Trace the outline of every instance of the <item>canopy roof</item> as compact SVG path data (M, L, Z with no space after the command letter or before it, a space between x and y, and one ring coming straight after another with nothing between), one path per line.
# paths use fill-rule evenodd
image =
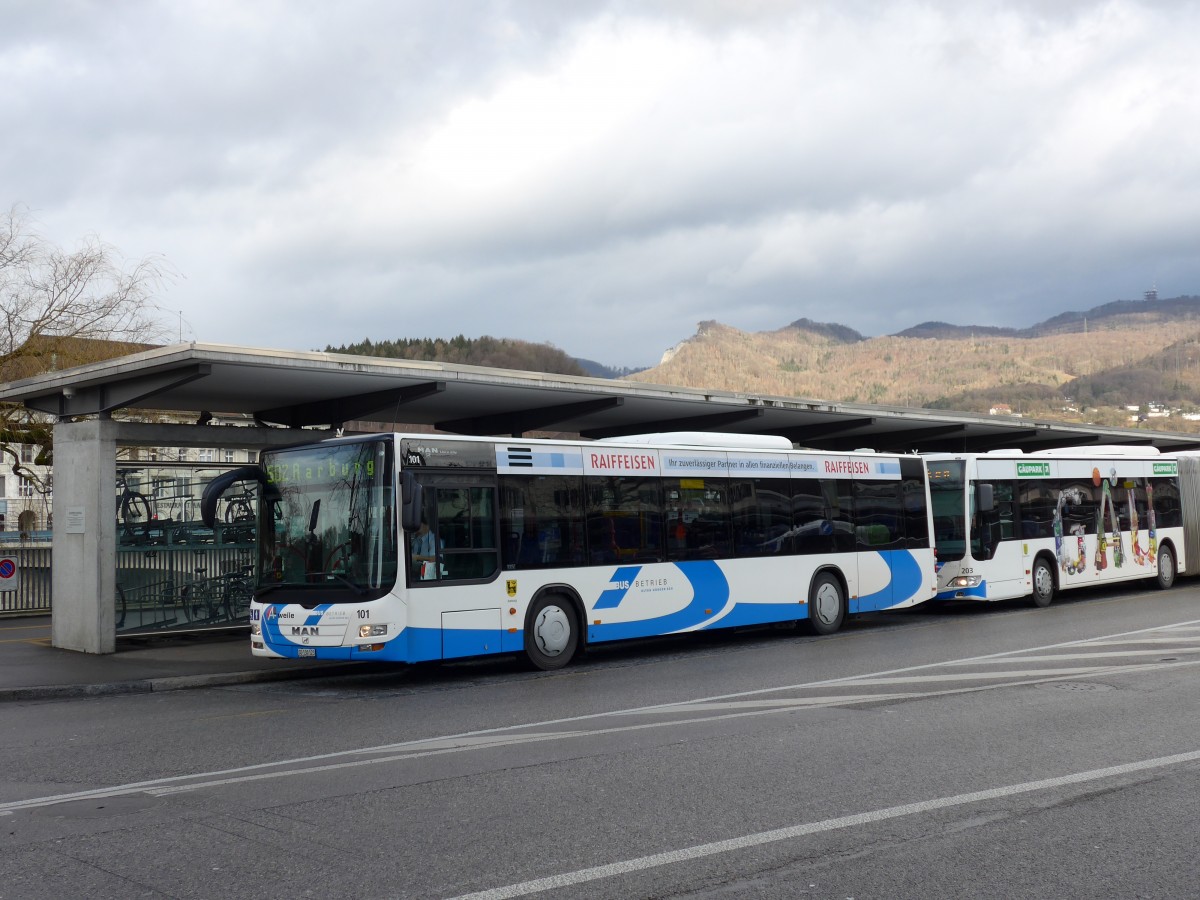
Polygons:
M158 410L182 413L247 414L268 425L341 427L353 422L372 422L389 428L423 424L450 433L521 436L531 432L572 433L588 439L667 431L707 431L781 435L801 446L834 450L865 448L893 451L981 451L1009 447L1031 450L1090 444L1149 445L1165 451L1200 448L1200 436L1147 430L1073 425L1008 416L986 416L900 407L870 406L420 361L192 343L169 346L12 382L0 390L0 399L59 416L107 415L119 410Z

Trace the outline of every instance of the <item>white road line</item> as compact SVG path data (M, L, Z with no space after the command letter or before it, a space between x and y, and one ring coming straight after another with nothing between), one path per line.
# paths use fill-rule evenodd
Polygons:
M911 675L876 678L855 678L851 685L858 686L862 685L869 686L930 683L954 681L985 680L1010 677L1021 678L1036 678L1066 675L1081 675L1113 670L1111 666L1091 666L1083 667L981 672L966 672L930 675Z
M251 766L236 770L167 778L156 781L31 799L0 804L0 817L17 811L50 806L74 800L93 799L141 793L161 797L232 785L265 781L277 778L301 776L482 749L494 749L512 745L584 738L753 717L791 713L800 709L852 705L856 703L926 699L1070 680L1078 676L1073 674L940 690L828 698L828 702L812 705L770 704L764 708L759 701L698 702L696 707L671 706L662 711L685 713L688 717L635 724L556 732L493 734L489 737L445 738L412 742L401 749L399 745L386 755L367 756L365 751L351 751L312 758L340 760L309 766L306 760ZM1178 662L1094 669L1091 674L1107 675L1200 665L1200 660ZM643 710L632 710L629 715L642 714ZM692 715L707 710L715 714ZM361 757L348 761L347 756Z
M1088 783L1193 762L1200 760L1199 750L1061 776L939 798L782 828L577 870L460 896L454 900L505 900L678 863L830 831L877 823L893 819L1062 787Z
M1085 646L1094 642L1187 628L1200 628L1200 620L1194 620L1111 635L902 668L867 674L713 696L668 704L645 706L484 729L468 732L280 760L232 768L0 803L0 817L16 811L81 800L154 792L167 793L174 786L191 789L358 765L366 756L365 763L383 762L442 752L458 752L479 745L471 742L494 735L501 739L492 745L482 739L483 745L498 746L514 742L516 729L542 729L646 713L690 712L691 704L712 704L809 689L859 685L866 679L993 660L1018 661L1017 654ZM1060 670L1056 677L947 690L887 695L892 700L942 696L1058 680L1065 678ZM792 711L795 707L789 705L755 712L742 712L707 718L674 720L663 724L677 724ZM1154 665L1093 670L1105 674L1175 667L1189 663L1179 662ZM582 733L600 734L625 728L590 730ZM648 723L642 727L660 727L658 723ZM555 735L560 738L573 732L560 732ZM746 708L734 702L732 708ZM331 760L347 760L326 765ZM855 702L842 699L839 704Z
M1007 657L978 661L973 665L1006 664L1033 662L1049 662L1094 659L1147 657L1160 657L1167 652L1177 654L1200 653L1200 647L1191 647L1167 651L1159 650L1102 651L1091 653L1076 653L1035 656Z
M1175 638L1167 637L1165 638L1112 639L1099 639L1087 642L1087 646L1114 646L1137 645L1161 645L1166 644L1177 645L1194 640L1189 638Z
M682 706L673 706L669 708L635 710L628 714L633 716L656 715L663 715L670 712L689 713L701 710L742 709L777 709L857 703L866 703L892 699L898 696L908 696L894 693L877 693L872 694L821 695L809 697L719 701L715 702L700 701ZM670 724L670 720L666 720L665 724Z
M1085 646L1098 641L1115 641L1136 635L1142 635L1186 627L1200 627L1200 620L1193 620L1166 626L1157 626L1111 635L1070 641L1034 647L920 665L880 671L859 676L848 676L811 682L718 695L670 704L558 720L537 724L542 725L557 724L605 715L617 715L649 709L666 709L673 705L685 705L689 703L718 701L819 687L835 686L843 684L858 683L860 678L872 678L987 661L1000 658L1013 658L1020 654L1044 652L1059 649Z

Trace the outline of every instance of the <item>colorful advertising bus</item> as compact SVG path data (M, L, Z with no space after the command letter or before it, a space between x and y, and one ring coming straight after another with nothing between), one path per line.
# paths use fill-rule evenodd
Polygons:
M252 651L267 657L411 662L521 652L539 669L559 668L585 646L607 641L804 620L818 633L832 633L851 614L913 605L933 598L936 586L928 482L924 461L917 456L799 451L782 437L676 433L587 442L395 434L348 437L263 453L259 465L230 472L211 483L201 506L211 516L221 493L239 479L260 482L257 584L251 608Z
M1154 579L1160 588L1170 588L1179 573L1187 571L1179 462L1150 448L1094 447L1024 453L1015 449L979 454L927 454L938 559L938 599L998 600L1029 596L1036 606L1048 606L1058 591L1137 579Z

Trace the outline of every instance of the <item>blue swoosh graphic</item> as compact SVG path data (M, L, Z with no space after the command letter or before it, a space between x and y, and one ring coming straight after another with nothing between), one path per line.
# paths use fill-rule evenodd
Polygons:
M630 589L629 587L641 571L642 566L632 566L628 567L618 567L610 579L610 583L624 583L628 586L611 588L602 593L593 608L598 609L616 608L622 601Z
M278 653L280 646L287 648L297 646L294 642L284 636L280 630L280 621L278 617L268 617L264 615L261 620L262 635L266 644ZM324 613L331 608L333 604L323 604L311 609L302 624L305 626L317 625ZM274 608L281 612L285 608L285 604L266 608L269 609ZM292 620L288 620L288 627L301 624Z
M614 640L662 635L676 632L698 624L711 616L710 609L714 612L724 608L730 597L730 587L724 574L714 560L684 562L674 564L692 585L693 598L683 609L654 618L630 622L595 625L589 627L589 640L596 641Z
M920 566L912 553L907 550L896 550L892 551L877 551L886 564L890 572L889 584L880 591L858 597L857 610L862 611L884 609L902 603L918 594L923 585L923 576Z

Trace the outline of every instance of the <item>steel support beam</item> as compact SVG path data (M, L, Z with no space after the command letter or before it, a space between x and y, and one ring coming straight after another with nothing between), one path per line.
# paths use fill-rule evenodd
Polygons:
M698 431L718 431L724 427L762 417L765 412L760 406L747 409L708 415L641 423L628 426L585 430L580 432L581 437L593 439L616 437L649 432Z
M26 407L63 418L93 415L106 415L119 408L127 407L209 375L212 367L207 363L198 363L160 372L151 372L132 378L93 385L65 386L53 393L28 398L24 400Z
M803 443L814 438L822 438L871 426L877 421L875 417L848 417L834 421L825 421L819 424L801 426L778 430L777 433L796 443Z
M550 426L585 416L621 407L624 403L624 397L607 397L574 403L533 408L439 422L434 424L438 430L462 434L481 435L509 434L515 438L521 438L526 431L543 430Z
M318 425L342 426L345 422L357 420L377 411L393 407L398 410L404 405L446 390L446 381L434 381L399 388L256 411L254 415L256 422L284 425L291 428Z

